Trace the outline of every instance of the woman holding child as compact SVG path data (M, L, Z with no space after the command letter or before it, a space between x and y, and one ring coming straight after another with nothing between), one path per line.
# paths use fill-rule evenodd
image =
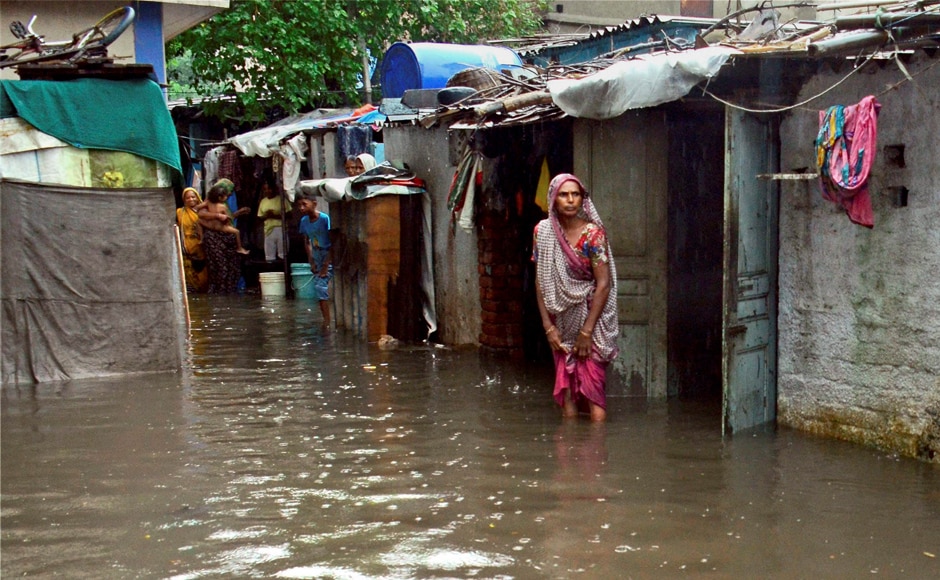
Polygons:
M229 294L237 292L238 283L241 276L241 247L238 230L231 227L231 220L249 212L249 208L241 208L231 215L225 203L234 190L234 183L227 179L220 179L207 193L207 199L197 209L203 232L203 245L208 263L209 275L208 292L212 294Z

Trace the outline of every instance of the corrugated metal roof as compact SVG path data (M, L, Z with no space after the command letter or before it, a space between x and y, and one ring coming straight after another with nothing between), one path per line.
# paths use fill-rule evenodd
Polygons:
M498 43L512 48L527 62L541 66L552 64L571 64L588 60L604 54L629 47L641 47L634 52L641 53L673 45L691 45L699 32L719 22L719 19L709 19L651 15L635 18L614 26L604 26L582 33L571 33L551 35L539 35L518 39L503 39Z

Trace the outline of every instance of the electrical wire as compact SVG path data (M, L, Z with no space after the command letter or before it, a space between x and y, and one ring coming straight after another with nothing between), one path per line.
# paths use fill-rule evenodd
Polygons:
M800 102L784 107L761 109L751 108L728 101L716 95L707 89L707 85L699 88L703 93L713 99L729 107L746 112L760 114L772 114L784 112L803 107L835 89L868 64L879 53L875 52L868 56L865 61L855 67L847 74L828 88ZM887 93L908 82L914 82L914 77L918 76L929 70L940 63L940 59L924 67L915 73L909 73L900 60L900 53L894 52L893 58L905 77L875 96L880 97ZM936 104L922 92L919 86L914 85L929 103Z
M772 114L784 112L802 107L828 93L843 83L860 70L873 59L877 53L872 53L863 63L855 67L845 76L830 87L807 99L789 106L769 109L755 109L736 104L719 97L707 89L707 86L699 88L703 93L715 100L735 109L751 113L763 113Z
M819 98L831 91L840 85L870 62L880 52L873 52L867 59L830 87L813 96L798 103L785 107L769 109L754 109L735 104L721 98L707 90L708 83L700 89L706 95L734 109L752 113L767 113L771 114L784 112L802 107ZM899 58L900 54L895 43L895 49L892 55L895 62L906 78L896 83L876 96L880 97L907 82L914 82L913 77L925 72L940 62L935 62L923 68L913 75L909 73ZM940 11L940 6L931 6L911 15L906 19L880 28L887 31L890 39L894 41L890 28L895 27L922 14ZM935 104L916 83L915 87L929 103ZM916 5L920 2L913 2L909 5Z

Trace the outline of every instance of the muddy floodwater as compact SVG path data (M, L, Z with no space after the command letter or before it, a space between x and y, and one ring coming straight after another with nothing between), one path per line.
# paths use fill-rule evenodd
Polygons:
M475 351L420 345L382 351L341 331L324 332L315 302L244 297L197 297L191 303L192 333L184 371L175 374L26 386L5 385L2 390L2 576L85 578L675 578L940 578L940 467L779 428L722 439L719 403L611 400L607 424L562 420L551 399L551 370L543 366L488 358Z

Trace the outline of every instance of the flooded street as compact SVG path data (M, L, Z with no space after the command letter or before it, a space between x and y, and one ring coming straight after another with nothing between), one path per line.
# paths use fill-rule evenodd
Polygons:
M315 302L239 297L198 297L191 302L192 341L183 373L2 388L2 577L133 578L646 578L650 577L775 578L940 578L940 466L888 456L875 450L784 430L721 439L720 404L612 400L606 425L562 421L551 400L551 369L488 358L476 352L421 346L384 350L362 343L342 331L324 332Z

